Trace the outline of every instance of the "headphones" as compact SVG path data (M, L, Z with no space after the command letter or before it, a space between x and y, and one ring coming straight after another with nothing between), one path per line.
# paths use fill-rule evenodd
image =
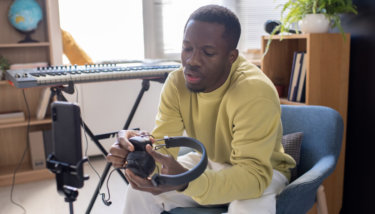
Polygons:
M155 150L159 149L165 146L166 148L177 147L187 147L192 148L200 152L202 155L201 159L197 165L191 169L183 173L175 175L171 175L161 174L157 173L152 176L151 181L154 186L165 185L178 185L185 184L195 179L201 175L205 170L207 166L208 160L206 150L203 144L197 140L193 138L187 137L166 137L163 139L159 139L155 141L159 141L164 140L165 144L162 144L154 146ZM146 145L148 144L152 146L152 142L149 140L148 136L135 136L128 139L133 144L134 148L133 152L128 153L125 163L125 168L127 168L137 175L143 178L148 178L149 175L155 170L156 166L155 161L151 155L146 151ZM110 194L108 199L105 199L105 194L101 192L102 200L105 205L110 206L112 202L110 200ZM108 181L107 181L107 188L109 194ZM114 170L112 170L109 176L110 177Z
M156 173L151 177L151 181L154 186L165 185L178 185L185 184L195 179L201 175L205 171L208 162L206 150L203 144L194 138L180 136L182 137L166 137L162 140L166 143L162 145L156 145L154 149L158 149L164 146L167 148L176 147L187 147L192 148L200 152L202 155L201 159L197 165L191 169L183 173L175 175L169 175ZM151 145L151 141L145 137L139 136L129 138L129 141L134 145L135 151L129 153L126 160L126 164L125 168L129 169L137 175L141 177L146 178L153 172L156 166L155 162L151 155L147 153L145 148L147 144Z
M276 28L280 25L281 25L281 22L277 20L267 20L265 24L264 23L264 28L267 33L272 34L272 33L275 29ZM287 31L290 33L296 34L297 32L300 33L302 32L300 32L295 30L291 30L291 29ZM275 35L279 34L280 32L279 30L275 32Z

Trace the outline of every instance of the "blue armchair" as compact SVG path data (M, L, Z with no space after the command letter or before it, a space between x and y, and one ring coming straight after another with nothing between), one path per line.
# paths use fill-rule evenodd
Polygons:
M303 137L300 154L300 161L297 167L297 176L277 197L276 209L278 214L299 214L308 212L317 200L318 208L322 213L326 213L325 195L321 185L324 179L334 171L340 152L343 133L343 122L339 113L331 108L320 106L302 106L282 105L282 122L284 135L296 132L303 132ZM222 213L227 211L226 207L218 208L176 208L168 212L162 213L179 214L207 214Z

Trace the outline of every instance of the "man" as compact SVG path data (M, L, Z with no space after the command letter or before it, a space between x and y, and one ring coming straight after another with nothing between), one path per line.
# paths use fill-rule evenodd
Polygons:
M125 174L130 184L126 193L125 213L158 213L178 207L184 207L229 204L229 213L275 213L276 196L286 185L290 176L289 169L295 166L294 160L284 152L281 143L282 133L280 105L277 93L272 83L261 71L238 54L237 45L240 35L240 24L236 16L226 8L215 5L209 5L200 8L192 14L185 25L181 56L182 68L171 73L163 87L155 127L151 134L156 138L167 136L181 136L185 130L187 135L197 139L205 145L209 160L208 169L199 177L190 183L178 186L153 186L149 179L140 178L126 168ZM201 157L196 153L189 153L175 160L178 150L172 149L164 150L162 155L148 146L147 150L161 166L161 173L166 174L178 174L186 171L197 163ZM127 154L135 150L128 138L142 133L134 131L123 131L119 132L118 141L113 145L107 158L116 167L123 166Z

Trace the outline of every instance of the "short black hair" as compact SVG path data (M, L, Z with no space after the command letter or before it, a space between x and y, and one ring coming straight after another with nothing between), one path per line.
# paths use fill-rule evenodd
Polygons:
M223 36L228 42L229 47L231 50L236 49L240 36L241 32L241 28L240 23L236 15L230 10L225 7L217 5L207 5L199 8L192 13L186 23L184 30L186 30L186 27L190 20L193 20L206 22L217 23L225 26L225 30Z

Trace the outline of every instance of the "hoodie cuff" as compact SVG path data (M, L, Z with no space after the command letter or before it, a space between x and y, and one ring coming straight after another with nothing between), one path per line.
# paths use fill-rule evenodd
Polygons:
M206 174L204 173L196 179L194 180L189 183L187 188L183 191L181 192L184 194L191 197L196 197L202 195L207 191L208 185L208 178Z

